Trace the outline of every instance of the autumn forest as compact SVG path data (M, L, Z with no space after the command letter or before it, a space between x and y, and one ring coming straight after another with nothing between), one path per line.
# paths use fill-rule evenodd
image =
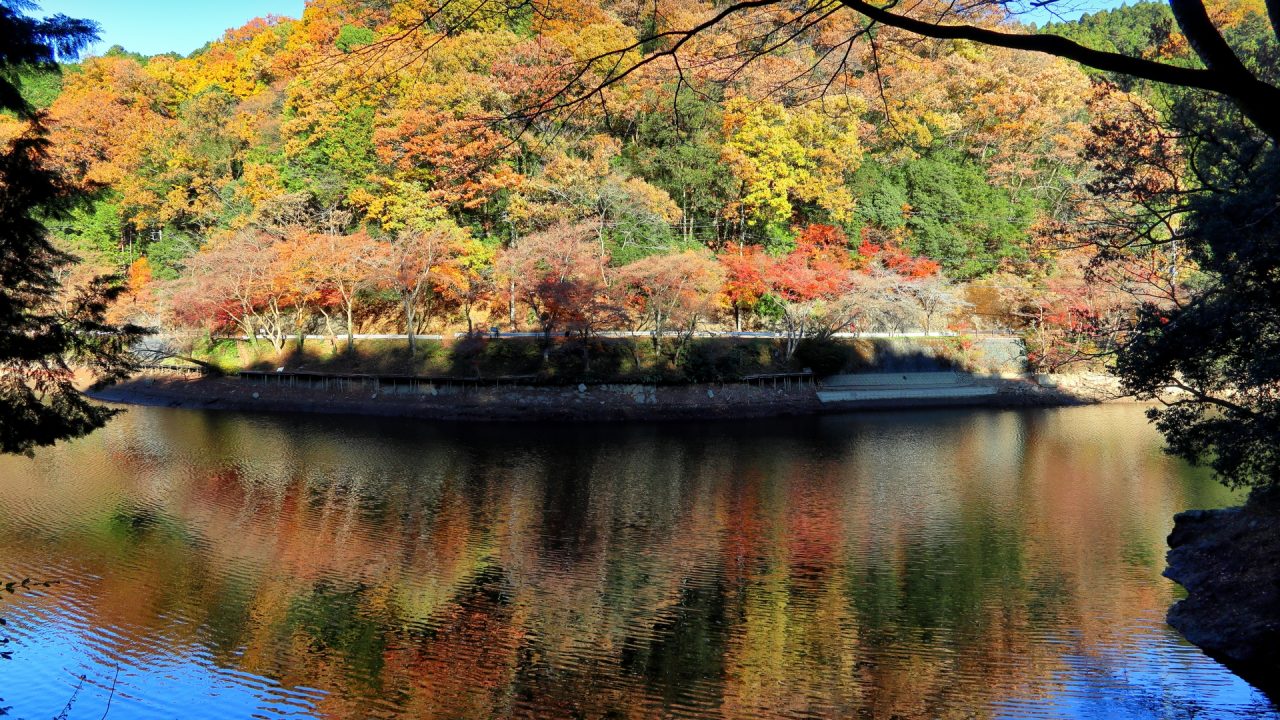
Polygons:
M111 312L121 319L191 339L243 335L265 356L283 351L292 336L323 335L334 352L362 333L452 333L497 328L586 340L606 330L644 331L673 363L695 330L772 330L784 337L788 357L806 339L843 331L1021 334L1033 365L1053 370L1105 351L1112 328L1140 302L1174 299L1196 270L1174 245L1132 242L1132 217L1181 182L1181 148L1158 127L1169 93L1151 85L1086 70L1063 59L963 42L930 40L885 27L861 31L858 16L829 10L797 24L793 8L772 5L733 17L688 40L679 55L650 54L636 39L695 24L714 9L689 0L598 4L559 0L495 12L487 4L448 4L429 13L414 3L312 0L301 19L267 17L231 31L190 56L140 56L118 47L50 74L30 72L21 85L31 105L46 109L52 168L89 199L49 227L59 247L77 256L66 284L114 271L126 288ZM1053 25L1054 32L1176 61L1189 55L1164 6L1142 4ZM1244 27L1263 7L1235 1L1214 9L1225 28ZM0 116L0 138L21 133L21 121ZM991 12L980 23L1004 27L1020 20Z

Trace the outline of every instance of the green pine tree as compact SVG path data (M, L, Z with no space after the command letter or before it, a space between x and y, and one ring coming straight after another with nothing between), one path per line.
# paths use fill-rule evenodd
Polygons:
M26 130L0 151L0 452L30 452L33 448L85 434L104 424L115 411L89 401L73 384L72 366L91 368L101 383L119 379L132 369L128 349L142 332L139 327L113 327L103 320L108 303L120 289L114 278L98 278L83 288L62 288L58 278L59 270L75 260L49 243L45 222L64 217L79 199L47 164L46 117L23 97L20 78L33 72L56 72L58 59L75 55L97 36L95 24L58 15L39 20L23 13L35 7L24 0L0 0L0 111L24 121Z

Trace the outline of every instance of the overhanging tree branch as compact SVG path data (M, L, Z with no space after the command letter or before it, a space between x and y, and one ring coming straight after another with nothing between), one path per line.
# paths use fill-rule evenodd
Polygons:
M1265 4L1267 9L1269 19L1277 39L1280 40L1280 0L1266 0Z
M848 8L882 24L936 39L965 40L998 47L1044 53L1072 60L1093 68L1163 83L1215 92L1229 97L1254 124L1274 140L1280 141L1280 89L1254 77L1234 55L1210 20L1200 0L1171 0L1175 15L1192 48L1201 56L1206 68L1189 68L1091 48L1057 35L1004 32L967 24L941 24L897 14L862 0L839 0ZM1280 4L1280 0L1271 0L1271 5Z

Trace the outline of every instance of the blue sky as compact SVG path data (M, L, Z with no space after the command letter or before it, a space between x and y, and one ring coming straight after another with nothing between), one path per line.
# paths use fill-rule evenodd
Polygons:
M43 15L59 13L73 17L92 19L101 24L101 41L90 50L97 55L116 43L131 51L149 55L173 51L184 55L221 36L226 29L240 26L252 18L272 14L300 18L305 0L37 0Z

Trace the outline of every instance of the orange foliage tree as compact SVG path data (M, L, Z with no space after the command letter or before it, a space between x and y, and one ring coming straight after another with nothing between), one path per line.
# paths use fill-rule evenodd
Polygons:
M680 354L700 322L714 311L716 294L724 282L724 271L708 252L685 251L680 253L651 255L621 268L619 281L629 293L630 304L641 314L649 328L655 352L659 350L661 341L670 328L675 330L673 360L678 362Z
M601 273L607 262L594 238L594 228L586 224L558 224L546 230L521 239L518 243L504 251L498 261L503 275L513 283L515 299L526 306L535 318L547 342L558 328L587 337L600 328L601 323L618 318L619 309L606 294L607 287Z

